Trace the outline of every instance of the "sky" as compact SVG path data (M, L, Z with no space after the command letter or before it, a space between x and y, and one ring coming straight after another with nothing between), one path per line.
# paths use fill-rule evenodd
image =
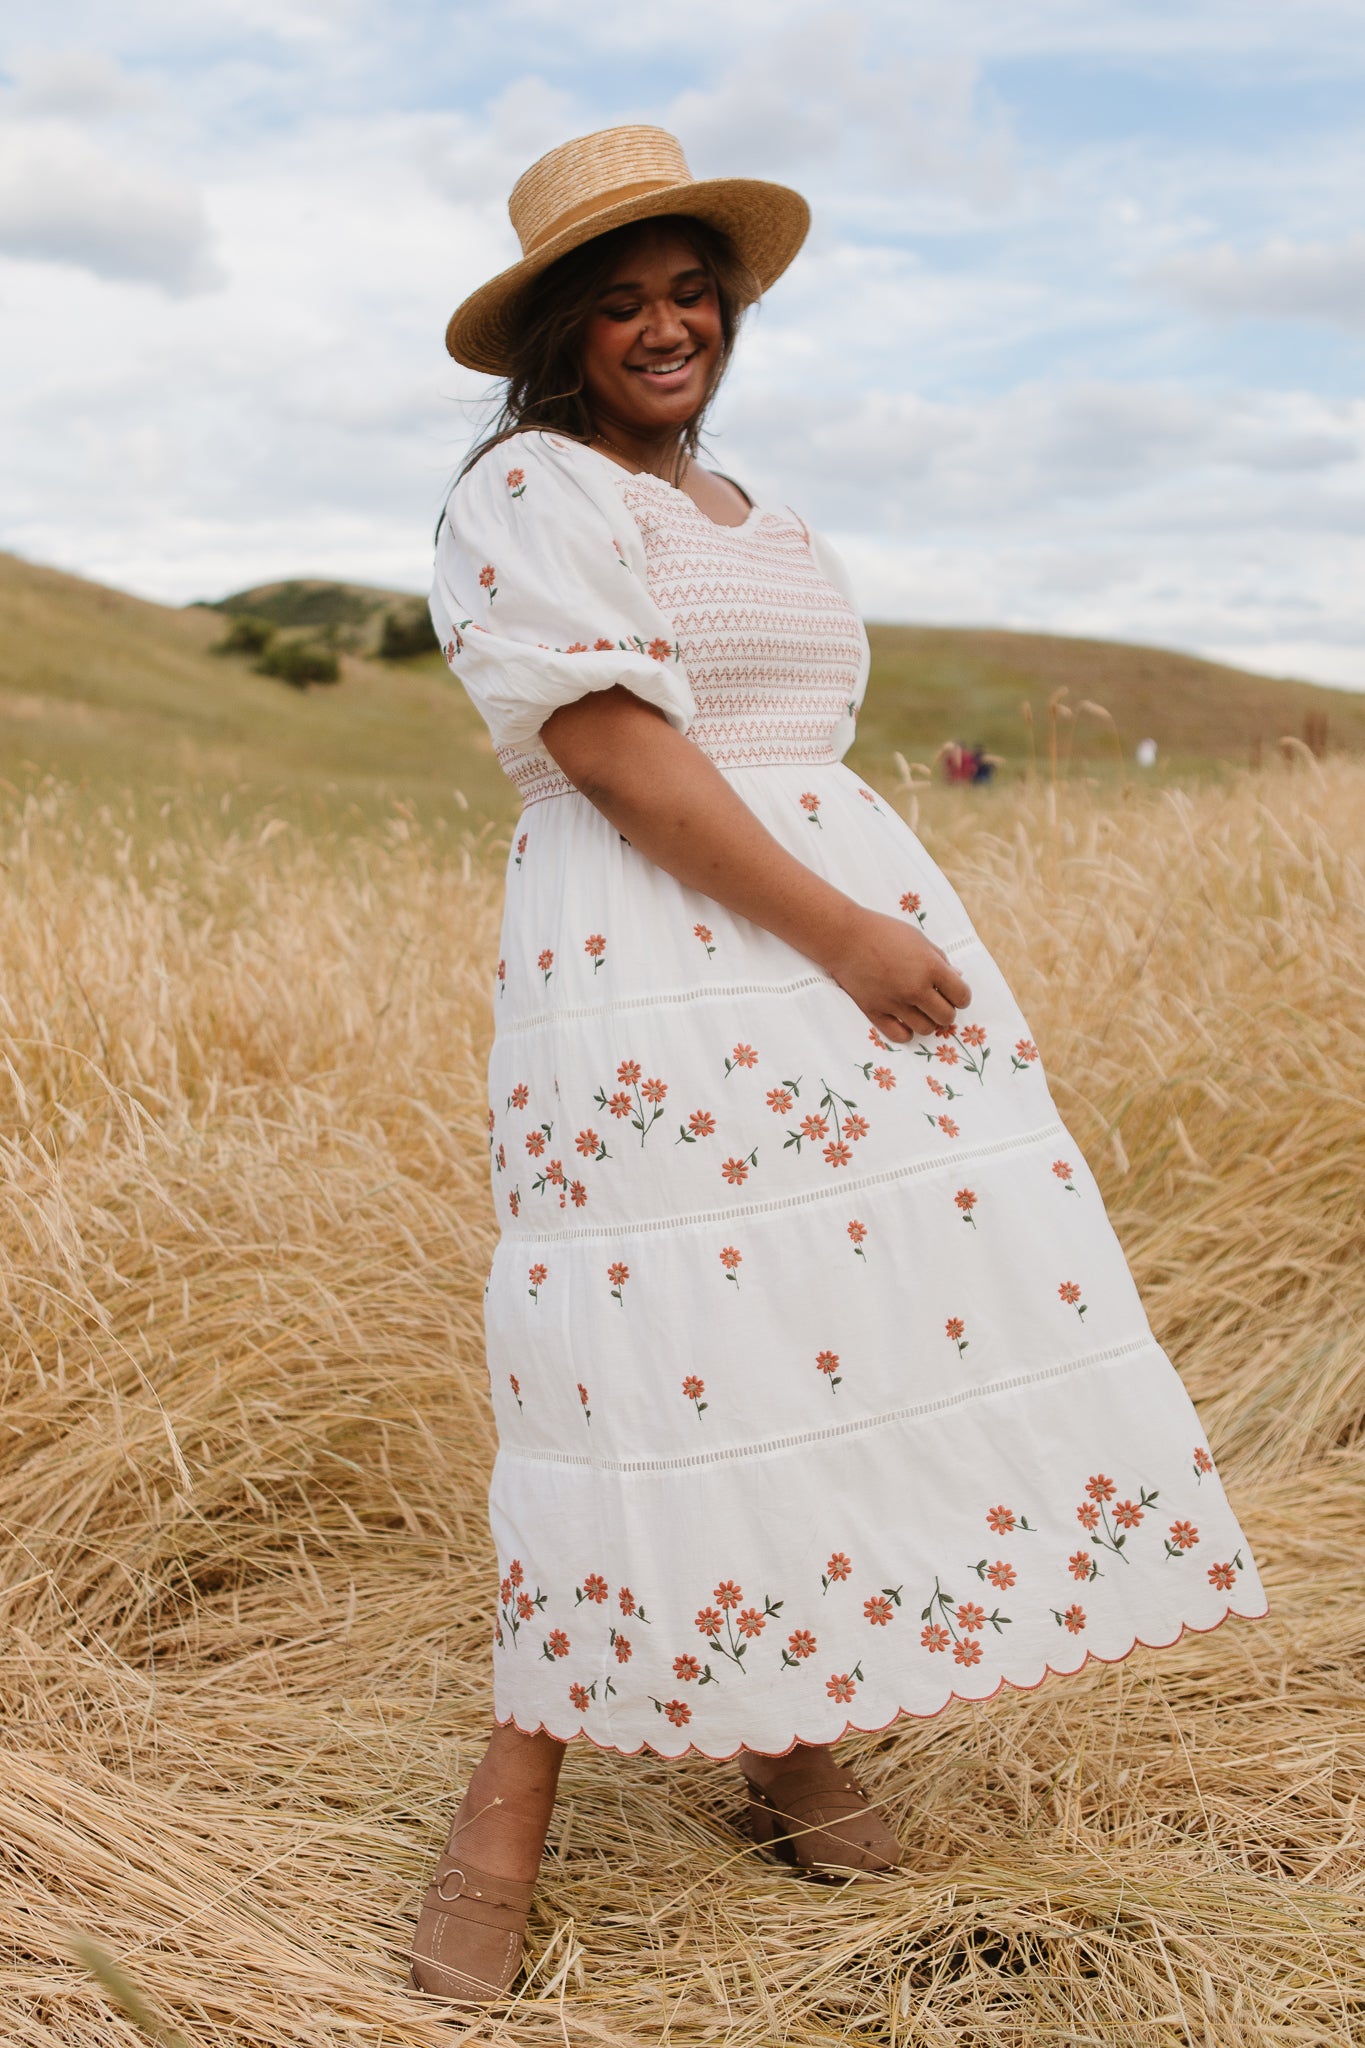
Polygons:
M791 504L842 548L869 617L1059 631L1181 647L1261 670L1365 689L1365 13L1356 0L880 0L845 7L772 0L692 0L684 10L614 0L384 5L364 0L66 0L0 32L0 547L164 601L182 602L296 574L425 589L435 514L494 389L444 355L443 325L459 299L519 254L504 205L517 174L556 142L622 121L651 121L678 134L697 175L751 174L797 185L814 209L807 247L751 317L714 415L711 458L762 501Z

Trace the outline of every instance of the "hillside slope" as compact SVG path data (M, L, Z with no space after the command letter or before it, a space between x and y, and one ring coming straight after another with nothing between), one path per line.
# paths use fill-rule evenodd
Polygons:
M47 771L100 786L138 784L154 791L201 783L207 792L248 784L294 805L381 810L397 798L425 813L461 810L505 822L515 810L483 727L436 653L389 665L341 650L341 682L301 693L254 672L246 660L214 654L229 615L255 609L285 628L362 625L366 646L384 609L413 606L410 594L312 581L274 584L222 600L218 607L168 608L0 553L0 772L13 781ZM873 779L886 775L894 752L927 762L948 738L986 746L1015 770L1029 757L1022 703L1031 702L1044 752L1047 696L1064 684L1073 705L1090 698L1113 713L1129 761L1138 737L1157 739L1161 774L1203 774L1246 759L1254 738L1303 733L1306 714L1326 715L1331 747L1365 752L1365 695L1265 678L1163 650L1001 631L873 625L873 677L851 763ZM1078 726L1073 762L1108 770L1113 742L1088 718Z

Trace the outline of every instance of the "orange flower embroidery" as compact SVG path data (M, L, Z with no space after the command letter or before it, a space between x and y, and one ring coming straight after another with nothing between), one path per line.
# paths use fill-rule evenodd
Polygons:
M630 1588L623 1585L618 1592L618 1601L622 1614L628 1617L636 1613L637 1604Z
M790 1656L795 1660L803 1660L815 1653L817 1646L816 1637L808 1630L796 1630L789 1636L787 1645Z
M587 1687L580 1683L572 1683L569 1688L569 1694L571 1702L575 1709L581 1712L586 1711L590 1700L590 1695Z
M594 643L594 651L612 651L616 648L616 643L606 638L598 638Z
M907 892L900 897L899 908L908 914L916 914L920 912L921 906L921 898L919 894L914 892Z
M749 1160L731 1157L724 1162L721 1168L723 1178L732 1186L739 1186L747 1179L749 1171Z
M855 1218L847 1224L847 1233L851 1241L855 1254L866 1262L866 1256L863 1246L868 1234L867 1227Z
M592 1158L598 1155L601 1142L596 1132L591 1127L587 1127L577 1135L575 1142L577 1150L582 1156Z
M1088 1551L1080 1550L1070 1556L1068 1566L1072 1576L1078 1580L1087 1580L1093 1575L1094 1563Z
M612 1262L607 1269L612 1298L616 1299L619 1305L623 1305L623 1289L630 1276L628 1265L622 1262Z
M742 1591L738 1584L732 1580L727 1580L720 1583L713 1591L713 1597L722 1609L728 1610L737 1607L742 1599Z
M708 1638L718 1635L724 1624L722 1613L714 1608L702 1608L695 1618L695 1624L699 1632Z
M732 1069L738 1067L750 1069L756 1065L758 1057L756 1050L748 1044L740 1043L734 1047L732 1053L725 1063L725 1068L727 1076Z
M619 1663L623 1664L629 1661L632 1654L632 1646L629 1640L619 1634L614 1637L615 1654Z
M973 1633L982 1629L986 1619L985 1610L978 1603L964 1602L957 1606L955 1618L958 1627L969 1633Z
M1115 1523L1125 1529L1137 1528L1143 1520L1143 1509L1130 1499L1116 1503L1112 1511Z
M1116 1486L1113 1480L1101 1474L1092 1476L1087 1482L1084 1490L1092 1501L1106 1502L1112 1499L1116 1492Z
M973 1023L964 1026L960 1034L963 1044L973 1048L979 1048L985 1043L987 1035L986 1029L978 1024Z
M1185 1551L1195 1546L1199 1540L1198 1529L1189 1520L1178 1520L1170 1526L1169 1534L1171 1544L1179 1551Z
M608 1586L605 1578L598 1574L586 1574L583 1584L583 1593L585 1598L593 1603L600 1604L607 1600Z
M682 1390L686 1398L693 1403L699 1416L709 1404L702 1398L705 1391L705 1383L701 1378L694 1375L687 1375L682 1382Z
M694 936L702 943L709 958L714 955L716 948L712 931L706 924L698 923L694 925Z
M674 1658L673 1671L675 1677L684 1682L694 1681L700 1676L701 1666L696 1658L688 1654L683 1654Z
M972 1212L977 1201L977 1197L971 1189L960 1189L955 1196L955 1204L963 1213L963 1219L975 1228L975 1219Z
M1073 1281L1065 1281L1059 1284L1058 1293L1061 1300L1070 1305L1078 1305L1078 1317L1083 1318L1086 1311L1086 1305L1080 1301L1081 1289L1079 1285Z
M605 953L606 942L603 934L592 934L584 941L584 950L593 960L594 974L598 971Z
M651 658L661 663L668 660L672 655L674 651L670 643L661 638L656 638L650 642L647 651Z
M840 1141L832 1141L823 1148L823 1156L827 1164L836 1168L848 1164L852 1157L850 1146Z
M819 817L820 797L811 791L801 795L800 803L807 815L808 821L814 823L818 828L822 825Z
M955 1138L959 1133L959 1129L954 1120L945 1115L940 1115L936 1120L938 1126L947 1136Z
M851 1674L835 1674L828 1678L826 1688L829 1697L839 1703L848 1703L855 1697L856 1686Z
M1017 1574L1013 1566L1006 1561L998 1560L987 1568L986 1576L997 1588L1008 1589L1016 1583Z
M940 1043L935 1048L935 1055L940 1062L947 1065L956 1065L959 1057L957 1048L950 1043Z
M964 1339L965 1324L962 1318L956 1317L950 1317L945 1324L945 1332L949 1339L955 1343L960 1356L965 1352L970 1340Z
M753 1607L741 1611L737 1616L736 1625L739 1633L746 1638L755 1638L762 1633L766 1625L766 1618L762 1611Z
M513 1089L509 1098L509 1108L523 1109L529 1101L529 1087L525 1084L517 1084Z
M513 498L518 498L525 493L525 482L523 469L516 467L507 472L506 483L509 491Z
M831 1388L835 1388L842 1382L838 1370L840 1361L837 1353L826 1350L817 1354L816 1362L818 1370L829 1377Z
M1030 1039L1022 1038L1016 1042L1011 1059L1011 1064L1015 1071L1021 1071L1037 1061L1039 1056L1036 1045Z
M896 1076L890 1068L883 1066L873 1068L873 1078L881 1090L888 1091L894 1089L897 1084Z
M891 1598L877 1594L864 1602L864 1615L869 1624L877 1626L884 1626L890 1623L893 1617L893 1608Z
M688 1127L694 1138L708 1137L714 1134L716 1129L716 1121L711 1113L701 1110L692 1112L688 1119Z
M583 642L576 642L569 645L564 651L568 654L573 654L588 651L587 644Z
M932 1652L946 1651L951 1640L948 1628L935 1624L927 1624L922 1631L920 1640L923 1647Z
M847 1580L851 1574L852 1567L850 1558L843 1552L836 1552L831 1555L822 1578L822 1584L827 1591L829 1584Z
M535 1602L528 1593L522 1592L517 1595L516 1606L518 1617L523 1620L531 1618L535 1611Z
M674 1699L663 1704L661 1711L672 1724L679 1727L687 1726L692 1716L692 1711L685 1701Z
M1001 1534L1011 1533L1016 1525L1016 1517L1012 1510L1002 1505L993 1508L987 1512L986 1518L988 1525L994 1533Z
M844 1137L855 1144L868 1135L870 1127L866 1119L855 1113L845 1115L843 1126Z
M1063 1624L1070 1633L1079 1634L1086 1626L1086 1617L1084 1609L1079 1604L1072 1604L1061 1617Z
M493 564L485 564L479 573L478 580L481 587L487 592L490 603L496 595L496 573Z
M742 1262L742 1255L737 1247L728 1246L721 1249L718 1255L721 1264L726 1269L725 1278L739 1286L737 1269Z
M524 1575L523 1567L519 1559L514 1558L509 1565L507 1575L512 1585L517 1588L523 1583Z
M542 1263L535 1263L530 1266L528 1274L529 1284L529 1291L532 1299L538 1299L538 1292L539 1288L547 1278L547 1267Z
M1076 1512L1078 1521L1089 1531L1093 1531L1099 1527L1100 1513L1098 1507L1089 1502L1083 1502L1078 1507Z
M644 1081L641 1086L641 1093L644 1099L655 1107L662 1102L668 1091L668 1084L660 1079L652 1078Z
M1231 1590L1235 1585L1236 1573L1232 1563L1219 1562L1208 1568L1207 1576L1210 1584L1217 1590Z
M518 1404L519 1408L523 1405L521 1401L520 1384L518 1377L514 1374L509 1374L509 1384ZM504 1599L508 1596L504 1595Z
M570 1649L570 1640L562 1630L552 1630L548 1638L549 1647L554 1657L561 1658L567 1655Z
M983 1654L980 1642L970 1638L965 1638L956 1642L953 1647L954 1660L961 1666L972 1666L980 1662Z
M591 1412L589 1404L589 1394L584 1384L580 1382L577 1386L577 1390L586 1418L590 1423Z
M542 1131L531 1131L526 1134L525 1141L526 1150L534 1157L542 1156L546 1148L546 1140Z
M787 1088L774 1088L768 1091L766 1099L767 1105L775 1114L782 1115L789 1114L793 1106L793 1096Z
M551 976L555 956L551 949L543 949L538 956L538 965L547 984Z
M1206 1449L1202 1447L1196 1447L1193 1454L1193 1460L1196 1476L1201 1478L1205 1474L1214 1471L1214 1462Z

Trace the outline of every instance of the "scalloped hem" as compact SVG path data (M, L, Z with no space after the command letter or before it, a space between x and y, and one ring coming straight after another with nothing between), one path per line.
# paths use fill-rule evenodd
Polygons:
M498 1727L512 1726L526 1735L547 1734L565 1745L581 1740L606 1753L632 1758L647 1752L664 1761L680 1761L695 1757L711 1761L733 1761L742 1751L775 1757L786 1755L799 1745L824 1747L854 1734L881 1734L901 1719L933 1720L957 1702L984 1707L1007 1689L1022 1693L1037 1691L1049 1680L1076 1677L1093 1663L1114 1667L1126 1661L1138 1649L1161 1650L1175 1647L1189 1634L1211 1635L1230 1619L1253 1621L1263 1620L1270 1610L1268 1605L1248 1614L1229 1605L1219 1619L1205 1627L1189 1622L1183 1622L1176 1636L1163 1643L1149 1643L1135 1636L1127 1651L1109 1659L1090 1649L1081 1664L1071 1668L1057 1668L1046 1663L1042 1676L1030 1686L1003 1676L989 1695L964 1695L952 1690L937 1709L922 1711L900 1706L886 1721L869 1725L850 1718L838 1733L814 1738L797 1735L781 1750L769 1751L741 1742L728 1752L710 1752L693 1743L683 1750L665 1751L646 1741L629 1750L597 1738L581 1727L568 1735L558 1735L542 1722L532 1729L525 1728L513 1715L493 1718Z

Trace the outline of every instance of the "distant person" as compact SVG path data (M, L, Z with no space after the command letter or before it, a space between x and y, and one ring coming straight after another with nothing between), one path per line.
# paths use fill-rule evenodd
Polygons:
M486 1343L500 1444L492 1482L492 1725L419 1912L413 1981L446 1999L493 2000L512 1985L566 1742L736 1761L754 1836L799 1872L842 1879L894 1870L901 1846L832 1747L847 1733L932 1716L956 1696L978 1700L1264 1609L1263 1595L1186 1393L1151 1330L1081 1149L1059 1120L1028 1024L950 883L900 816L842 762L868 678L868 642L839 559L799 515L701 464L698 441L744 311L796 256L809 213L794 191L747 178L694 181L671 135L629 126L563 144L520 178L510 203L525 256L463 302L446 333L456 360L506 379L504 411L451 490L439 533L431 611L448 661L481 711L524 806L507 869L487 1119L500 1238L486 1292Z

